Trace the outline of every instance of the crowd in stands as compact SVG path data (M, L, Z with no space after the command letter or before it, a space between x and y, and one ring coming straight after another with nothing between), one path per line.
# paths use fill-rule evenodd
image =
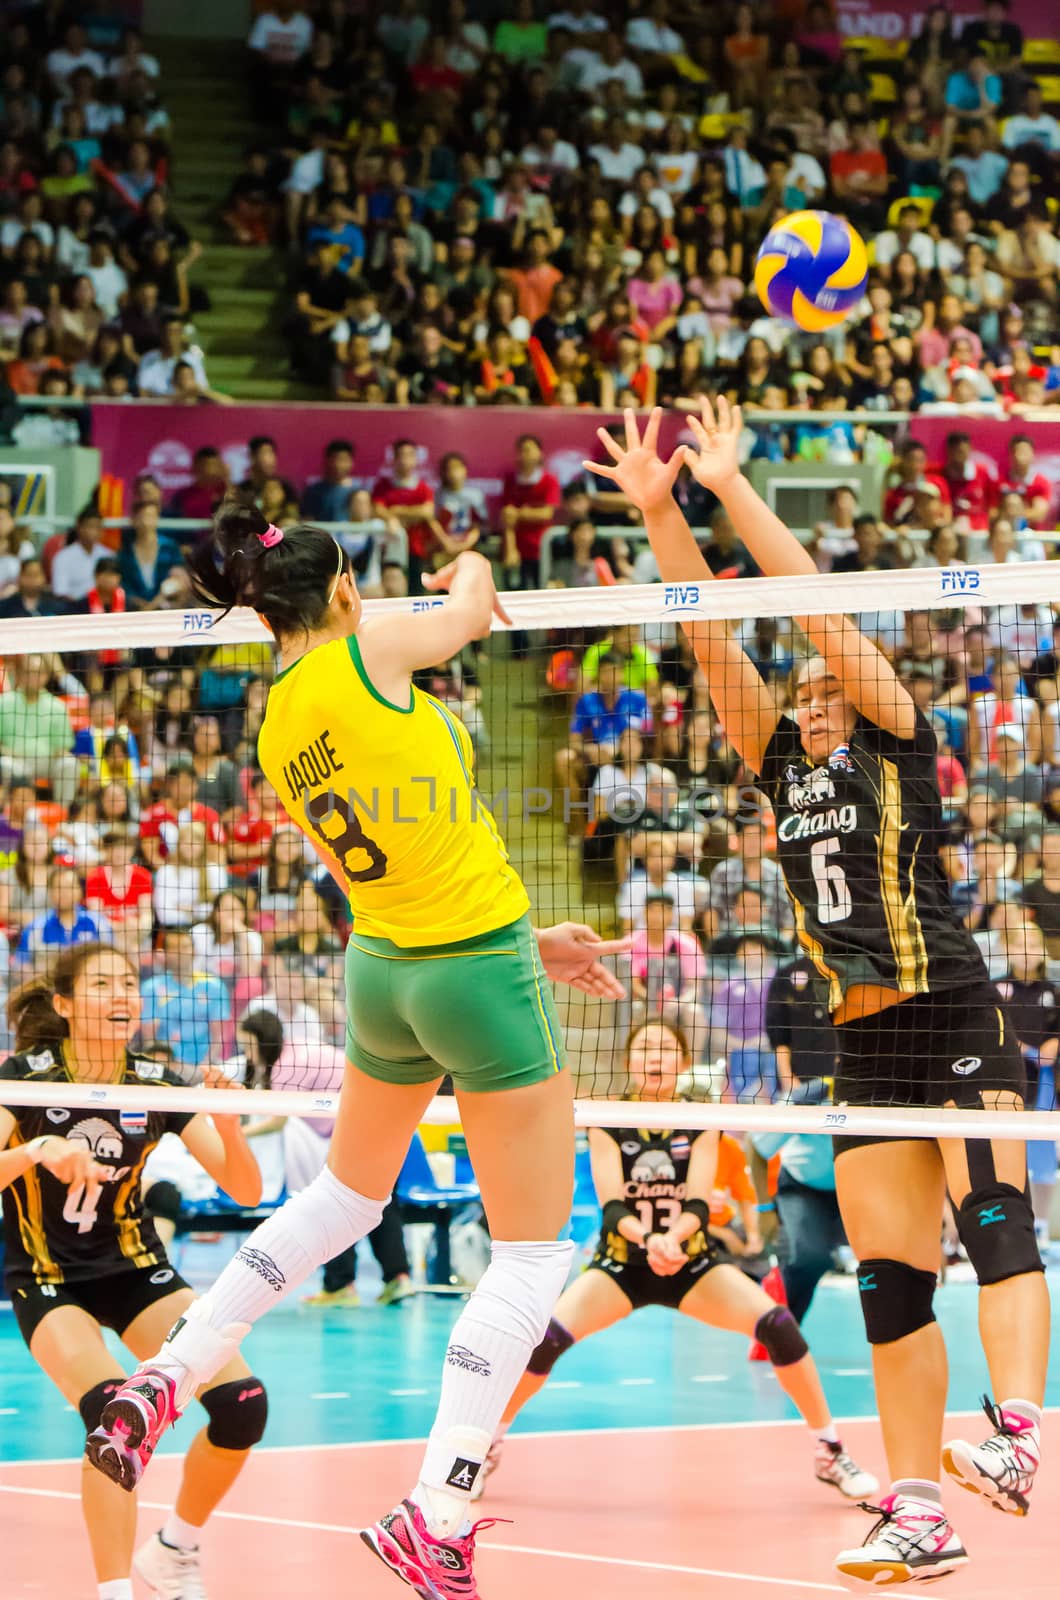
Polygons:
M0 970L6 980L66 943L102 935L138 952L149 984L145 1035L188 1071L231 1046L238 1020L254 1004L275 1010L295 1042L342 1044L341 965L346 926L341 901L258 771L254 744L274 664L269 645L8 656L0 692ZM762 1096L826 1068L830 1034L795 936L775 857L774 825L713 712L706 686L676 625L621 626L511 644L542 700L541 740L569 721L558 744L551 827L570 833L587 884L603 876L616 925L634 936L630 991L635 1012L664 1015L683 1026L697 1064L698 1092ZM1060 844L1060 617L1046 604L995 610L883 611L864 618L934 726L948 835L943 854L955 905L979 940L992 974L1060 1036ZM312 482L291 484L275 439L251 439L243 490L284 521L304 515L335 523L368 595L403 595L429 567L475 545L509 568L514 584L539 582L543 534L561 534L548 582L577 584L658 578L637 526L606 543L597 530L622 520L622 501L586 480L560 485L531 434L514 440L511 470L495 506L469 483L462 456L429 463L413 439L394 440L389 468L369 483L358 478L353 441L333 439ZM902 444L878 510L863 512L850 488L833 490L828 517L808 536L822 571L874 572L1043 557L1040 535L1055 524L1055 489L1025 436L1014 434L1005 471L992 472L957 430L934 462L912 434ZM188 602L182 546L159 512L206 519L230 487L221 454L204 446L191 484L167 507L153 478L137 480L129 525L109 529L91 506L40 548L0 503L0 617L162 609ZM480 652L421 677L466 720L487 775L491 745ZM724 512L681 489L710 570L739 577L755 570ZM740 624L744 643L781 699L802 644L786 620ZM798 1029L817 1028L817 1052L792 1065L791 1018L802 1009ZM1053 1033L1027 1045L1040 1053Z
M201 354L184 333L191 314L207 305L205 293L187 280L202 251L172 210L169 196L171 128L163 100L159 60L145 49L139 33L102 9L81 20L79 8L14 4L0 17L0 370L0 404L14 396L164 396L184 402L221 398L208 385ZM57 411L10 415L4 431L21 444L77 442L77 422Z
M898 45L843 38L828 0L797 4L648 0L645 4L484 7L453 0L437 8L402 0L369 17L334 0L312 15L281 3L257 18L248 42L249 72L264 128L227 201L229 227L248 246L282 241L297 259L288 325L294 371L351 403L639 405L725 391L754 408L828 410L946 408L1022 413L1060 400L1057 309L1060 50L1044 60L1009 19L1006 0L983 0L983 17L955 31L947 6L930 6L915 37ZM827 337L799 337L764 315L752 285L755 254L772 221L804 206L845 214L868 238L873 266L865 303L847 327ZM279 106L287 106L286 141L274 135Z
M936 409L1023 416L1060 401L1060 236L1060 64L1009 20L1006 0L983 0L983 17L955 31L945 5L930 7L916 36L895 46L843 37L828 1L705 4L705 0L654 0L621 8L578 0L560 9L398 1L374 16L342 0L303 12L286 0L258 14L247 42L247 73L262 129L217 212L246 247L286 246L293 269L287 325L293 373L350 404L498 404L609 407L727 392L751 408L823 411ZM13 393L167 397L188 404L225 400L210 385L191 321L205 294L187 280L201 250L171 210L169 132L157 59L103 16L74 22L56 6L14 7L0 27L0 357ZM774 219L805 206L836 209L865 233L873 264L865 303L846 326L823 337L799 335L765 315L752 286L755 251ZM799 453L821 437L819 425L771 435L766 449ZM19 421L28 441L60 431L40 415Z

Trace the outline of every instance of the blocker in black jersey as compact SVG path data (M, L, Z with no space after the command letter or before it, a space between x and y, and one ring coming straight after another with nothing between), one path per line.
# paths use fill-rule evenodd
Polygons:
M623 1178L622 1199L650 1233L665 1233L676 1221L685 1207L689 1163L695 1132L624 1129L600 1129L619 1146ZM688 1264L670 1277L662 1276L650 1269L646 1248L631 1242L618 1232L602 1231L590 1267L606 1272L621 1288L635 1309L652 1303L676 1308L701 1276L727 1257L701 1229L685 1243Z
M17 1121L7 1148L15 1148L45 1134L81 1142L112 1175L96 1189L65 1185L41 1166L32 1167L3 1191L6 1254L5 1279L8 1287L84 1287L105 1276L167 1267L166 1255L151 1220L144 1216L141 1183L145 1161L165 1132L180 1133L192 1119L191 1112L123 1111L110 1107L78 1108L12 1105L5 1107ZM71 1081L59 1049L12 1055L0 1067L0 1080ZM123 1082L148 1086L179 1082L158 1063L127 1050Z
M776 813L779 860L793 904L799 941L813 962L833 1013L851 986L865 984L888 987L906 994L925 994L984 981L985 968L976 945L954 910L938 851L945 835L936 769L937 743L927 719L917 710L915 737L904 741L858 714L851 738L820 765L804 756L798 723L783 716L768 743L759 777Z

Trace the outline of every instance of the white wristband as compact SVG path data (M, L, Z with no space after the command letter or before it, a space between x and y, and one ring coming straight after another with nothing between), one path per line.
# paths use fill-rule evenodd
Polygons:
M33 1153L32 1159L34 1165L40 1164L43 1146L51 1136L46 1134L39 1136L28 1142L25 1148Z

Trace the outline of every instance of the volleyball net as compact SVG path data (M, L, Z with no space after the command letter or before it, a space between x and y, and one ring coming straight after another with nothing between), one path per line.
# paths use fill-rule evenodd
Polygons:
M559 983L555 989L582 1125L1060 1138L1054 1084L1060 1017L1060 564L1016 563L792 578L558 588L506 595L512 626L416 679L465 724L475 750L477 784L529 889L537 928L570 920L633 941L630 951L609 959L626 996L602 1001ZM0 1001L50 966L69 944L98 939L124 953L140 977L138 1048L168 1069L180 1086L47 1081L42 1074L3 1084L3 1103L213 1110L326 1118L338 1107L334 1061L346 1035L342 961L350 923L341 895L296 827L297 798L274 794L256 767L255 746L274 666L270 639L254 615L196 609L4 621L0 710ZM851 615L891 662L934 734L942 811L911 866L902 834L919 823L923 783L889 837L866 830L850 788L849 751L792 755L781 821L735 747L680 625L723 622L751 660L779 713L790 713L794 670L811 656L807 618ZM829 958L869 913L841 863L856 839L865 856L854 868L883 879L885 952L902 990L924 990L937 953L916 894L939 893L1002 995L1000 1021L1028 1066L1028 1111L982 1111L967 1104L978 1052L969 1048L954 1096L966 1109L918 1109L915 1092L933 1040L918 1041L893 1082L892 1104L867 1108L833 1103L836 1053ZM629 1035L647 1021L680 1031L679 1071L629 1056ZM408 796L382 792L369 773L347 797L367 832L382 811L414 824ZM776 860L780 843L804 853L813 903L791 902ZM279 1020L284 1047L271 1072L248 1042L263 1013ZM425 612L443 602L429 596L365 602L368 614ZM454 1101L441 1095L425 1121L458 1122ZM235 1090L203 1086L203 1070L220 1065ZM905 782L885 761L871 775L881 787ZM7 1056L17 1042L6 1019L0 1049ZM422 774L421 804L442 804ZM828 950L813 938L813 925L828 927Z

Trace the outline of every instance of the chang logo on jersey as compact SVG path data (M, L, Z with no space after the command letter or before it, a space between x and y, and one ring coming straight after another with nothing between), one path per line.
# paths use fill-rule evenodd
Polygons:
M113 1125L102 1118L91 1117L75 1123L65 1135L67 1141L82 1143L99 1162L110 1164L120 1162L124 1151L122 1135ZM129 1170L125 1167L122 1172ZM115 1172L112 1177L119 1175Z
M972 1075L982 1067L982 1058L977 1056L968 1056L960 1058L952 1063L951 1068L953 1073L962 1077Z
M857 808L852 803L838 807L832 807L825 811L785 817L777 827L778 838L783 842L788 843L825 834L851 834L857 829Z
M630 1177L633 1183L642 1184L650 1184L660 1182L672 1183L676 1177L675 1167L669 1153L664 1150L647 1150L642 1152L632 1167Z
M802 773L797 767L789 766L784 773L784 781L787 785L787 801L792 810L800 812L811 806L835 799L835 786L827 767L820 767L807 774Z

